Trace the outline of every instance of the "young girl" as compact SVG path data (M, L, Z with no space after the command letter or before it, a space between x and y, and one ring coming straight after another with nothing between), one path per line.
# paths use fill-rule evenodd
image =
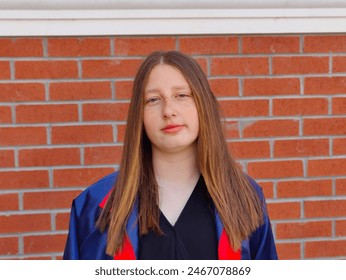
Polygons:
M206 76L194 59L176 51L154 52L147 57L140 67L135 78L132 97L129 110L120 170L102 179L81 193L73 202L70 218L70 227L63 259L242 259L277 259L276 249L262 191L256 182L243 173L230 154L225 141L216 98L210 89Z

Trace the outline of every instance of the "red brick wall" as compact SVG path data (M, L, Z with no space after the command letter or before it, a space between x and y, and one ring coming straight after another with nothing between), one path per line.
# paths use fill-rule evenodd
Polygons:
M226 121L226 132L230 148L243 168L261 184L265 192L280 259L332 258L346 258L346 35L300 35L232 36L102 37L92 38L0 38L0 258L51 259L61 258L66 237L71 200L84 188L117 168L121 152L131 85L137 67L150 51L176 49L195 56L208 75L212 87L219 100Z

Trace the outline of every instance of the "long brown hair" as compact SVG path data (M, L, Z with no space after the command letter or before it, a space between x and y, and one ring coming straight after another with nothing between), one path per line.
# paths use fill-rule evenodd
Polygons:
M157 64L168 64L181 72L190 86L195 100L199 118L199 135L197 139L197 153L196 157L199 170L205 181L209 193L219 214L232 246L235 251L241 247L241 241L249 237L252 232L262 224L263 218L262 205L258 196L245 175L230 154L224 137L217 99L211 91L206 75L195 60L188 56L176 51L168 52L154 52L147 57L140 67L134 80L133 93L129 109L122 158L118 177L112 192L100 216L97 224L103 232L108 226L108 242L106 251L108 255L113 255L121 249L126 230L126 224L136 200L139 201L138 217L139 229L139 234L145 234L151 230L161 233L159 225L158 190L152 165L151 144L146 135L143 124L144 91L151 71Z

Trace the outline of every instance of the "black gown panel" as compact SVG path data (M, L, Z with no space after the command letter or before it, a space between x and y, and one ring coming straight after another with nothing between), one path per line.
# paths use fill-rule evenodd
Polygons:
M174 259L199 260L218 259L217 248L218 244L213 209L214 209L212 201L207 191L203 177L201 176L174 226L171 225L162 212L160 212L160 227L164 234L159 236L153 230L139 238L139 248L138 259L170 260Z

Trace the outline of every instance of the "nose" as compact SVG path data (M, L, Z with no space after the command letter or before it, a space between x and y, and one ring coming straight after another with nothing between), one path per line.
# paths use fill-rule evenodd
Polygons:
M167 99L164 100L163 105L162 112L163 110L163 116L164 118L168 118L173 117L177 115L177 113L174 102L173 100L167 98Z

